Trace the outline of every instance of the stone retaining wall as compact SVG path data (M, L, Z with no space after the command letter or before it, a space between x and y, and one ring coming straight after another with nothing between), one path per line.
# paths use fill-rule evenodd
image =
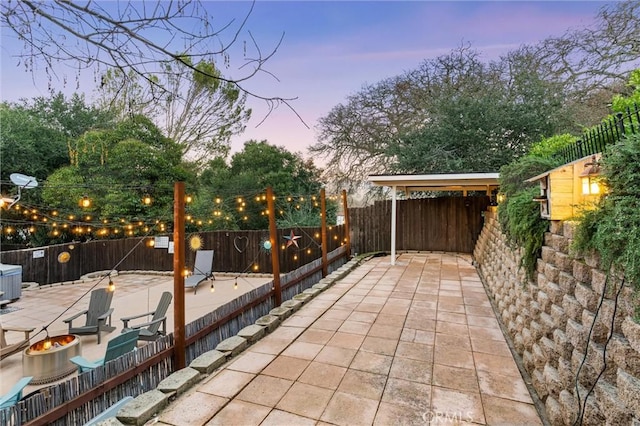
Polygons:
M550 422L554 425L572 425L580 415L584 425L640 425L640 325L633 321L633 296L629 284L620 289L620 280L615 280L600 269L596 258L576 259L568 252L575 226L569 222L551 221L537 266L536 282L527 281L523 268L519 268L520 252L509 246L497 220L497 213L493 210L486 213L484 226L475 248L474 254L480 274L497 308L499 316L508 332L537 393L544 405ZM584 400L589 393L585 407Z

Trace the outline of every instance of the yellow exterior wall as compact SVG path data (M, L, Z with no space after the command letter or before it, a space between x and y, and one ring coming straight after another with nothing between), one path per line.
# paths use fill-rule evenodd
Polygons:
M598 195L582 195L582 182L580 174L585 170L585 164L593 160L590 156L585 158L550 171L547 178L549 183L549 187L546 193L549 200L549 215L543 217L552 220L565 220L570 219L578 215L581 210L593 208L594 203L598 201L602 193Z

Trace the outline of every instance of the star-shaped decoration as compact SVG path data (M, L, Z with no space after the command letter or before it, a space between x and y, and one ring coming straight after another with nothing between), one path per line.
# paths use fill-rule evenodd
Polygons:
M299 248L297 240L301 238L301 236L296 236L293 231L291 231L289 236L284 236L283 239L284 237L287 241L286 248L287 248L292 245L294 245Z

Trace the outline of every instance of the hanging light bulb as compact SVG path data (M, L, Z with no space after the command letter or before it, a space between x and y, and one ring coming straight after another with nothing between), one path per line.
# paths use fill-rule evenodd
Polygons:
M213 282L212 281L210 288L210 292L213 293L215 292L215 286Z
M87 195L86 195L82 197L79 203L80 207L85 208L87 208L91 206L91 201Z
M237 290L238 288L237 278L234 284L234 290Z
M43 343L43 348L44 350L48 350L52 347L52 343L46 326L43 328L46 333L46 336Z
M110 292L114 292L115 290L115 285L113 281L109 277L108 290Z

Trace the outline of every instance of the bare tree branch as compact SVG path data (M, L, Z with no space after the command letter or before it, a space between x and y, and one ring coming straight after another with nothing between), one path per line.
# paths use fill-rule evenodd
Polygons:
M20 63L32 72L42 63L48 76L66 81L66 76L58 76L61 65L76 64L76 79L83 69L96 68L98 74L112 68L121 70L124 75L138 75L157 93L169 92L169 88L149 76L163 71L163 65L179 66L183 72L207 74L195 66L201 60L230 67L232 51L239 43L253 9L254 2L229 39L224 39L233 28L234 19L215 29L212 24L214 20L201 1L145 2L83 2L68 0L11 0L0 2L0 24L15 34L24 44ZM254 52L245 52L243 64L230 73L207 76L235 86L241 93L266 102L269 107L267 116L281 104L296 112L291 103L295 98L264 96L248 89L244 84L259 73L266 72L265 64L278 50L282 39L265 55L249 32Z

